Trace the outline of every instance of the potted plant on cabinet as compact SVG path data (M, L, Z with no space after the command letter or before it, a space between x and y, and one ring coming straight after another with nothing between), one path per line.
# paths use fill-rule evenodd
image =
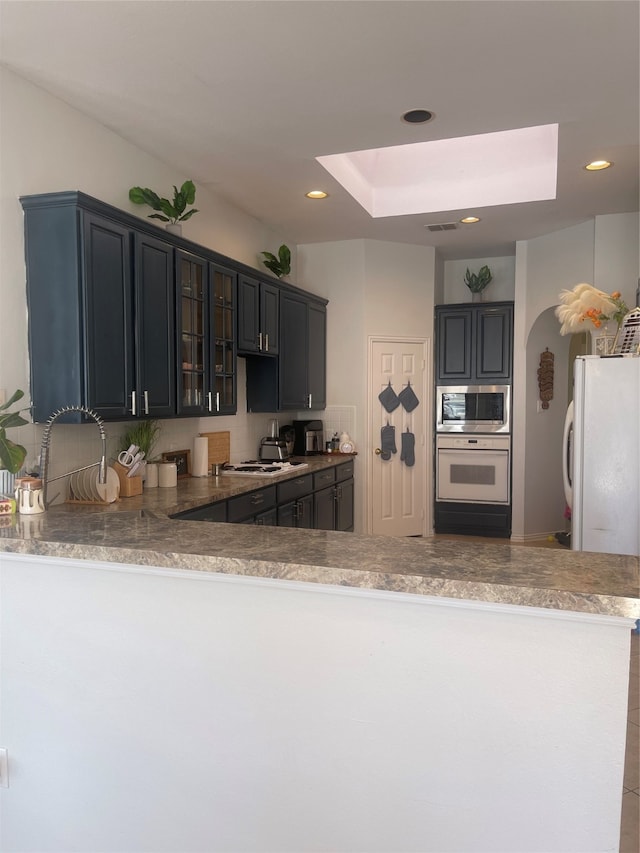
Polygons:
M158 219L167 223L166 228L173 233L181 234L181 227L179 223L185 221L199 211L194 208L186 212L186 206L194 203L196 190L193 180L186 180L179 191L174 184L174 194L172 202L159 196L149 188L133 187L129 190L129 200L136 204L146 204L161 213L150 214L149 218Z
M290 273L291 265L291 250L284 244L280 246L277 256L270 252L264 251L260 254L264 255L263 264L275 275L279 278L286 276Z
M484 264L477 273L471 273L467 267L464 281L472 294L472 302L482 301L482 293L492 279L492 274L488 266Z

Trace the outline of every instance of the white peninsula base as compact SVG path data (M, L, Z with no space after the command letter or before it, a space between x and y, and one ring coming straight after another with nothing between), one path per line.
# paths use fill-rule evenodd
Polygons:
M0 745L9 753L9 787L2 790L0 847L7 851L108 851L112 853L214 851L312 851L510 853L617 851L622 793L631 619L283 581L2 553L0 562L2 645Z

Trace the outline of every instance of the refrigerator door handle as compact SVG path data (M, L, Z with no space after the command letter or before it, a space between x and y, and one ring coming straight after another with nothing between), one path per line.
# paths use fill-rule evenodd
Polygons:
M563 441L562 445L563 449L562 455L563 465L563 481L565 497L567 505L572 508L573 497L572 492L572 463L571 465L572 449L571 445L573 429L574 413L574 404L572 400L568 407L565 419L563 434Z

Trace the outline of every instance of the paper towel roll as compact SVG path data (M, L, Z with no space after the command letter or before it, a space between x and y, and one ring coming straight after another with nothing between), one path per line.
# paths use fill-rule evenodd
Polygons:
M192 472L192 476L197 477L207 476L208 472L208 437L197 436L194 440L193 457Z

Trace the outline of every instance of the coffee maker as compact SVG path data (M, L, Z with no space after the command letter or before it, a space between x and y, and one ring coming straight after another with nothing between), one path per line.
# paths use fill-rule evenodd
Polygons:
M293 452L295 456L304 455L321 454L324 450L324 428L322 420L293 420L292 425L294 433L294 447Z

